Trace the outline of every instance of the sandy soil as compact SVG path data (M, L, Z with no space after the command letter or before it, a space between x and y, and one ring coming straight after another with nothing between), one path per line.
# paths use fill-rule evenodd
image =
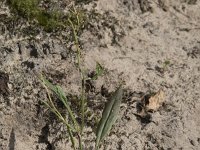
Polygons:
M121 106L120 117L111 132L102 145L100 149L123 150L200 150L200 93L200 0L147 0L97 0L79 4L82 8L86 9L88 13L93 13L87 25L79 36L83 55L83 64L88 72L95 70L95 65L97 61L106 69L106 73L96 81L92 82L93 90L88 92L88 103L90 108L95 110L95 113L99 114L105 101L107 100L109 93L113 92L121 81L125 81L123 102ZM73 96L78 96L80 93L80 77L75 64L75 58L74 49L71 43L62 37L68 33L64 31L58 34L46 33L36 28L37 32L33 39L23 33L28 32L32 32L26 27L30 25L23 20L11 22L4 19L12 15L4 2L0 2L0 93L0 149L5 150L58 150L71 149L69 141L65 137L65 130L62 124L46 109L41 104L41 100L46 99L45 91L40 84L38 79L34 76L34 72L44 72L49 79L62 86L65 92ZM162 88L166 95L164 105L157 111L153 112L151 120L147 122L138 118L134 115L137 111L136 106L138 101L146 94L153 91L157 91ZM92 132L94 123L92 120L85 130L85 149L94 149L95 136ZM8 86L5 82L5 72L9 75ZM95 105L92 101L96 101Z

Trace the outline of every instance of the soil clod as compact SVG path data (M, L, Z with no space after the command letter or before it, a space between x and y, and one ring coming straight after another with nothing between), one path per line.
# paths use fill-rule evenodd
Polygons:
M9 75L8 74L4 72L0 72L0 94L4 95L8 95L9 93L8 83L9 81Z

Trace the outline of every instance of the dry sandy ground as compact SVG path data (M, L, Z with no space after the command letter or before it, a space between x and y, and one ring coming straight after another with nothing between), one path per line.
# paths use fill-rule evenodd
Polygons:
M97 109L99 105L105 104L106 96L102 93L102 88L109 93L115 90L119 83L123 80L125 83L124 87L125 91L123 102L121 106L120 117L111 132L102 145L100 149L111 150L200 150L200 104L200 0L150 0L146 1L142 0L97 0L81 5L89 12L96 12L97 15L89 20L89 23L80 36L80 40L85 68L89 71L95 70L95 63L98 62L106 69L106 73L92 84L94 90L88 93L88 103L95 100L97 106L89 106L99 112L103 108ZM0 150L58 150L71 149L68 140L65 139L65 128L42 106L40 101L46 98L45 93L38 80L33 73L34 71L41 72L45 72L49 78L63 87L66 93L73 95L80 95L80 76L74 63L75 59L72 45L64 40L61 35L47 34L41 31L32 39L26 36L22 36L22 28L29 25L21 21L8 25L2 21L2 17L10 14L9 10L4 4L0 4L0 71L7 73L9 77L8 88L9 86L9 92L0 87L1 92L0 101ZM157 111L152 113L152 117L150 121L146 122L137 118L134 114L136 113L136 105L143 95L151 91L157 91L162 88L166 95L164 105ZM85 131L85 149L94 149L95 136L92 132L92 125L88 125ZM4 77L1 72L0 81Z

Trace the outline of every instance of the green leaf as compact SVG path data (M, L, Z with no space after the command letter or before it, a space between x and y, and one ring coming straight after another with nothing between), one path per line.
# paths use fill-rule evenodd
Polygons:
M94 77L92 77L92 80L95 80L104 73L104 69L102 65L100 63L96 62L96 68Z
M67 109L68 105L67 100L68 102L66 95L65 96L64 92L60 86L56 86L57 90L57 95Z
M54 85L42 76L41 77L42 82L43 82L48 88L54 92L59 99L64 105L68 112L73 122L74 126L77 130L79 130L79 126L77 120L76 122L75 116L72 111L68 103L67 97L65 96L64 92L60 86L56 85Z
M121 85L115 92L112 97L110 101L109 100L105 107L103 111L102 117L98 125L96 136L97 136L96 143L96 149L98 149L99 145L99 144L103 139L109 132L113 125L117 119L118 114L120 109L120 106L122 98L123 91Z
M99 76L103 74L104 69L101 65L101 64L97 62L96 67L96 72L97 76Z
M42 78L43 81L47 87L55 93L62 102L66 108L68 104L67 103L67 99L64 93L64 92L60 86L56 85L54 85L46 79L44 78Z

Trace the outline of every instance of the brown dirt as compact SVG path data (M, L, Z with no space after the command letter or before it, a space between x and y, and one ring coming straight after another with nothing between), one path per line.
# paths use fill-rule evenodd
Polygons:
M159 150L200 150L200 144L200 30L200 0L147 0L97 0L79 4L91 15L87 25L79 36L83 54L84 66L89 72L95 70L95 65L97 61L106 69L106 73L96 81L92 82L93 87L93 91L88 92L88 102L90 109L99 114L106 99L110 93L114 91L121 81L125 82L124 87L125 91L119 119L101 147L101 149L122 150L150 150L148 149ZM41 105L41 101L46 98L45 91L34 74L34 72L44 72L49 79L62 86L67 94L73 96L78 96L80 93L80 77L75 64L75 58L74 49L71 43L66 41L63 35L69 35L66 31L58 34L46 33L36 28L39 31L32 38L21 31L29 31L27 22L21 19L14 22L10 22L5 19L12 15L3 1L0 4L0 71L9 75L8 88L8 94L3 94L2 89L7 92L6 85L0 84L0 149L5 150L58 150L71 149L68 138L65 138L65 128L50 112ZM150 120L144 120L135 115L137 111L137 103L145 94L157 91L162 88L165 93L165 101L162 107L158 111L152 112ZM85 149L94 149L95 136L92 132L95 122L91 120L85 130L85 135L84 139ZM0 73L0 83L6 83L2 77L2 73Z

